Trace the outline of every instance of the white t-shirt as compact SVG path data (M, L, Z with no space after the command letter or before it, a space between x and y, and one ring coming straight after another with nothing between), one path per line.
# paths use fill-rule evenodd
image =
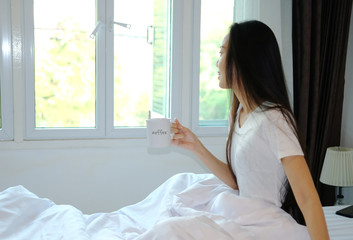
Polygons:
M281 193L284 189L284 185L286 178L284 170L281 162L281 158L289 156L300 155L304 154L297 139L291 128L286 121L280 111L274 109L266 111L262 110L259 107L249 115L248 118L241 128L239 126L239 120L236 118L235 129L233 134L232 147L232 168L237 178L237 182L239 189L239 195L245 197L261 199L274 204L279 207L282 205L281 200Z

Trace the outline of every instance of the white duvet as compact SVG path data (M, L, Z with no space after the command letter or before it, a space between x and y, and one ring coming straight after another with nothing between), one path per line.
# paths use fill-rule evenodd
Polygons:
M21 186L12 187L0 193L0 239L12 239L16 240L27 239L68 239L72 240L95 239L137 239L141 240L164 239L200 239L205 240L209 239L270 240L278 239L295 240L302 240L309 239L306 227L299 225L284 211L270 203L254 199L240 197L237 191L233 190L222 183L211 174L196 174L186 173L176 175L165 182L145 199L138 203L110 213L98 213L90 215L86 215L72 206L66 205L57 205L49 199L40 198Z

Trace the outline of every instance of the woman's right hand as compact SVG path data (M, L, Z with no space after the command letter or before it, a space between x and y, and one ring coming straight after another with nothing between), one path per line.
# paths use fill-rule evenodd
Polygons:
M234 189L238 189L236 182L234 180L233 175L230 170L226 163L216 158L212 153L207 150L195 134L189 129L181 125L179 121L175 118L175 122L171 124L171 133L175 133L172 139L172 144L183 148L189 150L195 154L205 165L208 168L221 180L229 186Z
M191 151L191 152L195 152L200 149L203 145L202 144L196 135L189 129L185 127L175 118L174 120L175 122L171 124L171 133L173 133L172 144Z

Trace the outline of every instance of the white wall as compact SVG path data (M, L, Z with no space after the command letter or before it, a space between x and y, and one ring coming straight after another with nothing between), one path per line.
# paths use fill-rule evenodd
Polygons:
M351 17L350 28L350 32L347 56L345 82L344 102L343 109L341 136L341 145L347 147L353 148L353 67L352 69L353 63L353 13ZM345 197L345 204L353 204L353 187L347 187L343 189L343 194Z

